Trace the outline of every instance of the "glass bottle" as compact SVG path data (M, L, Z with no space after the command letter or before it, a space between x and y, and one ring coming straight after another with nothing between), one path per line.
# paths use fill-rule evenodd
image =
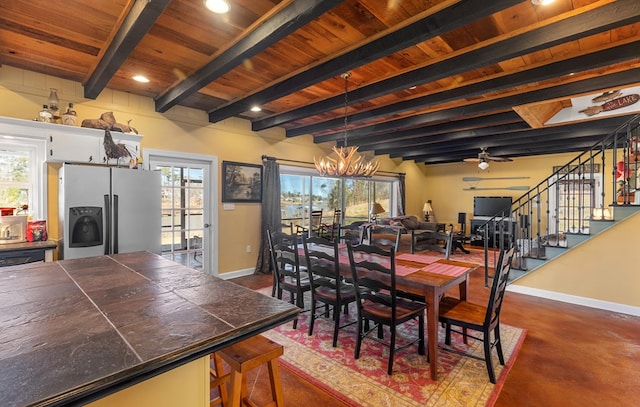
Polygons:
M42 110L39 112L38 117L38 121L42 122L51 123L53 117L48 107L48 105L44 104Z
M57 94L57 90L54 88L50 88L49 103L49 109L52 115L52 123L61 123L61 116L59 106L59 100Z
M62 116L62 124L67 125L73 126L77 126L77 114L75 110L74 109L73 103L69 102L67 110Z

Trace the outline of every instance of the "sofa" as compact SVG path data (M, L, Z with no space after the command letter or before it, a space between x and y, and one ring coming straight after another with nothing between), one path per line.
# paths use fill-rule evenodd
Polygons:
M422 231L428 230L431 231L440 231L445 230L445 223L429 222L421 221L415 216L399 216L397 217L393 217L381 219L377 222L380 224L393 226L402 228L404 233L411 233L411 231L421 230Z

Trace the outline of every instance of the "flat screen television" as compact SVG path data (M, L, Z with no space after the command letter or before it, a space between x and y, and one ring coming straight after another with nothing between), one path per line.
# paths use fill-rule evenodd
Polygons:
M492 217L496 215L501 216L510 217L512 201L512 197L482 197L476 196L474 199L474 216L481 216Z

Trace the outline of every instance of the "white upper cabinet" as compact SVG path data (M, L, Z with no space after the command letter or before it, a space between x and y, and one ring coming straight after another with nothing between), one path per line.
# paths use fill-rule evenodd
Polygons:
M46 139L47 147L47 162L70 162L104 164L124 166L129 165L130 159L135 159L141 155L140 148L140 141L143 136L135 134L127 134L110 130L113 142L124 157L117 160L113 159L107 160L105 149L105 130L85 128L18 119L0 117L0 135L29 137Z

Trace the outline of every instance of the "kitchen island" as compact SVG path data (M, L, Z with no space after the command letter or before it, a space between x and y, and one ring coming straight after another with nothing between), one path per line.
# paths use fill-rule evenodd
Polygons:
M36 263L0 268L0 405L7 407L28 405L43 406L84 405L125 389L129 390L197 362L203 366L201 388L208 382L207 355L221 348L272 328L295 318L300 310L295 306L186 267L148 252L138 252L44 263Z

